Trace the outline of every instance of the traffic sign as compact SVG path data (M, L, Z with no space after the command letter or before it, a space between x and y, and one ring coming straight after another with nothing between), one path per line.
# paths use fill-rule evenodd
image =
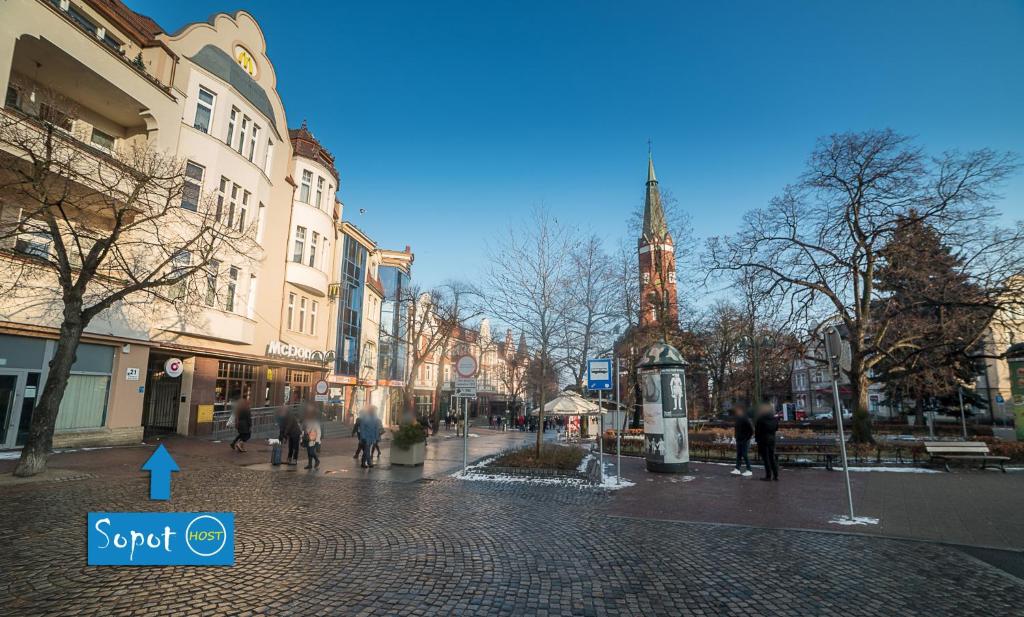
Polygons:
M474 357L470 355L462 355L456 359L455 368L458 377L469 378L475 377L477 370L477 363Z
M314 399L317 402L328 402L328 395L329 385L327 381L320 379L315 385L314 390L315 394Z
M612 359L601 358L599 359L588 359L587 364L587 389L599 391L612 390Z

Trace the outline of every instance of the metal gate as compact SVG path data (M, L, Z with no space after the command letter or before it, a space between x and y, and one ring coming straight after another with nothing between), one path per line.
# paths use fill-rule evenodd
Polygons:
M177 418L179 406L180 386L180 379L166 377L163 373L150 376L150 382L146 392L145 414L142 425L147 429L174 431L177 429Z

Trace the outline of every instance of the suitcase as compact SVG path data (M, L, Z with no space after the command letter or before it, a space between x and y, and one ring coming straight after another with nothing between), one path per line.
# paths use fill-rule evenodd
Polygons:
M282 449L281 444L274 444L272 447L271 464L275 466L281 465Z

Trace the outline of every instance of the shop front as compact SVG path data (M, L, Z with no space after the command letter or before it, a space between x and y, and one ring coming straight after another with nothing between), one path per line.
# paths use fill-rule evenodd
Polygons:
M142 375L148 360L148 348L137 344L108 341L89 337L80 343L57 418L53 447L136 444L142 441L141 411L144 391ZM0 450L24 446L32 418L32 414L46 379L49 363L56 349L57 340L0 333Z

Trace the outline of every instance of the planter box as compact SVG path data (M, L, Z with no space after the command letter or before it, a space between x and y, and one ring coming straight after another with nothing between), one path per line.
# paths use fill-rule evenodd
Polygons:
M390 449L390 461L392 465L415 466L423 465L425 458L425 442L420 442L407 449L397 447L393 445Z

